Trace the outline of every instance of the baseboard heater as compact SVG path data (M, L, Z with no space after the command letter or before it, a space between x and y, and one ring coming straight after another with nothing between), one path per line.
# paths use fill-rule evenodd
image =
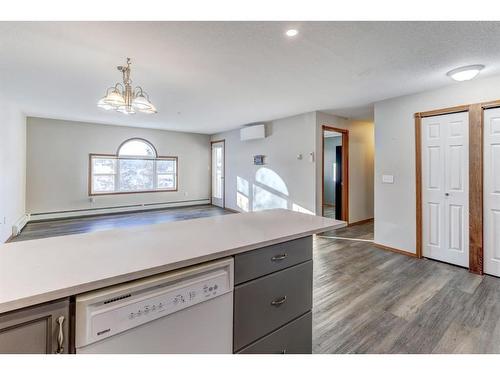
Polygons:
M71 218L96 215L118 213L126 212L145 211L166 208L210 204L210 199L205 199L190 200L156 203L150 203L104 207L97 207L82 209L36 213L30 214L29 222L34 222L67 218Z
M17 236L22 230L26 224L27 224L30 219L30 215L26 214L25 214L14 223L12 227L12 234L13 236Z

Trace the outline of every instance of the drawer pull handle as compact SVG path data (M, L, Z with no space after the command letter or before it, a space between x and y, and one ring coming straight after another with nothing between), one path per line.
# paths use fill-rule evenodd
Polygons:
M286 302L287 297L285 296L282 297L272 301L271 304L271 305L275 306L279 306Z
M60 354L64 353L64 338L63 325L65 318L64 316L61 316L57 318L57 322L59 326L58 333L57 342L58 346L56 352L56 354Z
M287 256L287 254L285 253L282 254L273 256L271 259L271 261L280 261L286 258Z

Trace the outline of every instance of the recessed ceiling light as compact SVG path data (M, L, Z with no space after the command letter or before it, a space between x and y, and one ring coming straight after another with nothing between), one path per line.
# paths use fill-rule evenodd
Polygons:
M476 77L484 67L484 65L469 65L471 66L466 66L451 70L446 74L451 78L456 81L465 81L470 80Z
M299 31L296 29L290 29L288 30L287 30L285 34L289 37L294 37L294 36L298 35Z

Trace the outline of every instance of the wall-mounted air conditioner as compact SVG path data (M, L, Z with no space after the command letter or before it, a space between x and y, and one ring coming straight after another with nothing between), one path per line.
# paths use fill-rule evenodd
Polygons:
M246 126L240 129L240 140L243 141L253 140L260 139L264 139L265 137L265 124L255 124L257 125L252 125Z

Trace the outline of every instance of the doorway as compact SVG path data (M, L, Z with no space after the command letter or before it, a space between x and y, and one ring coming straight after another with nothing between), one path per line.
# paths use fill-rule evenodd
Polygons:
M348 222L348 130L322 125L322 132L322 216Z
M225 207L225 140L211 142L211 177L212 181L211 194L211 204L223 208Z

